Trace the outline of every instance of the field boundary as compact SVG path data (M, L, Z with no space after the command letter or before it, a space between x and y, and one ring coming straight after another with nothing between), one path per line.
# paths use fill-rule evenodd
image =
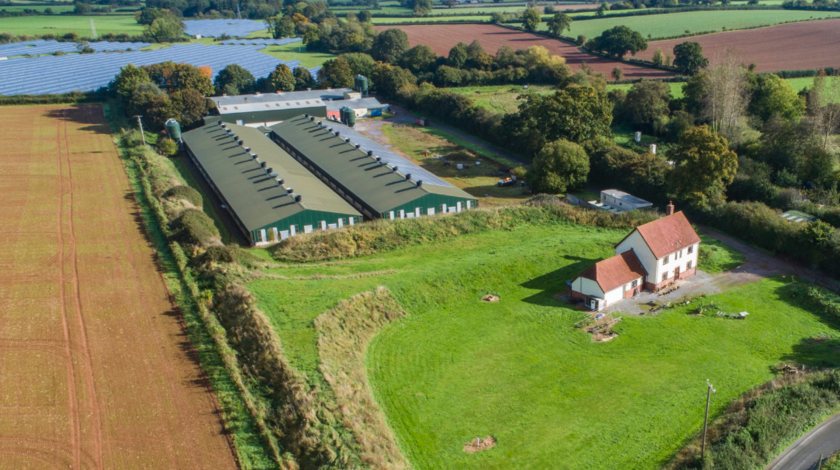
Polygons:
M256 427L263 446L277 466L281 466L280 450L268 431L259 405L252 395L243 377L234 351L227 342L224 329L206 307L187 264L186 255L176 242L167 243L165 228L166 218L156 200L146 173L131 156L126 154L124 145L118 145L120 156L134 192L132 196L140 208L147 236L156 249L156 262L163 273L162 280L170 292L170 298L173 304L178 306L187 332L194 348L203 349L199 354L202 371L210 378L215 397L218 402L224 426L238 464L242 468L252 467L244 464L248 459L243 458L244 442L237 442L235 430L251 427ZM229 394L225 397L220 396L219 392L229 380L237 389L236 397ZM224 371L216 370L213 374L207 370L220 367ZM211 366L211 362L221 361L222 365ZM240 415L243 407L247 410L247 416ZM211 349L200 348L203 344ZM111 121L112 130L115 124Z

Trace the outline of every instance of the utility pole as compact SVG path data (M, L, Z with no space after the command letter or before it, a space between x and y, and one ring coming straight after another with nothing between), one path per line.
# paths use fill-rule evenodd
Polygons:
M146 144L144 131L141 118L144 117L141 115L137 115L133 116L137 119L139 129L141 133L141 137L143 145L145 146Z
M711 395L716 392L713 386L707 378L707 393L705 411L703 430L702 442L701 453L701 461L704 462L705 458L706 440L707 436L708 418L710 405Z

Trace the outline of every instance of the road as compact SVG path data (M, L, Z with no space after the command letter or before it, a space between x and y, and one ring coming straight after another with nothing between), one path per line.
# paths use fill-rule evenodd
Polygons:
M840 414L837 414L797 441L767 467L767 470L809 470L818 468L820 458L827 458L840 450Z

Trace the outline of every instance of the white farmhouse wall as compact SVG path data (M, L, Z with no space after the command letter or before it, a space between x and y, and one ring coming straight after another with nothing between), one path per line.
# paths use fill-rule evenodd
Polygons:
M572 284L572 290L587 296L600 298L604 298L604 293L596 282L590 279L581 277L577 277Z
M622 285L606 293L605 296L606 305L611 305L622 300L624 295L624 286Z
M699 247L699 243L693 245L671 253L667 257L667 263L659 262L659 271L656 283L662 281L661 273L668 272L668 279L672 279L674 271L679 267L681 274L688 270L696 268L697 264ZM688 268L689 262L691 263L691 268Z
M616 246L615 254L620 254L632 249L638 258L647 273L647 282L656 283L659 275L657 270L659 264L638 230L634 230L631 234Z

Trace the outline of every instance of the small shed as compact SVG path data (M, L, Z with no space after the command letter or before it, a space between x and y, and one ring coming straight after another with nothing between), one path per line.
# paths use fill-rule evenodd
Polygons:
M600 192L600 202L603 206L607 206L618 211L628 211L650 208L654 205L648 201L632 195L623 191L615 189L607 189Z

